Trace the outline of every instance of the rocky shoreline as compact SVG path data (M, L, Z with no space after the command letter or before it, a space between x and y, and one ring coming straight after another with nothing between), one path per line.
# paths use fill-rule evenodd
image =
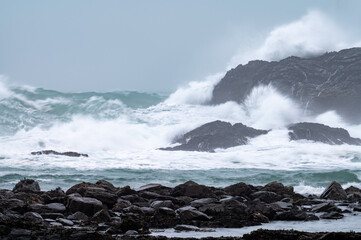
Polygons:
M218 188L202 185L189 181L172 188L156 184L148 184L134 190L128 186L122 187L116 187L103 179L95 183L82 183L74 185L65 192L59 188L48 191L41 191L39 184L31 179L23 179L12 190L0 189L0 233L1 239L168 239L164 237L149 236L149 229L173 228L179 231L201 231L205 228L238 228L259 225L273 221L322 221L322 219L338 219L343 218L345 214L355 214L361 211L361 190L355 187L350 187L344 190L338 182L334 182L319 196L314 195L304 196L294 192L293 187L289 187L277 182L272 182L264 186L253 186L242 182L223 188ZM352 232L346 233L310 233L294 231L280 231L258 230L238 238L221 238L229 239L361 239L361 234Z

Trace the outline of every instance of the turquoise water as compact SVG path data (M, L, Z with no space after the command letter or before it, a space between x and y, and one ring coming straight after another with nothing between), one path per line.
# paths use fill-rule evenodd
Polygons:
M296 191L303 193L319 193L332 181L336 180L346 187L352 185L361 186L361 149L357 146L332 146L318 143L304 142L289 142L285 126L292 121L311 120L315 121L334 120L335 124L340 124L351 132L353 136L361 137L361 125L349 126L343 123L341 118L333 113L326 113L320 116L308 116L298 115L288 109L293 103L273 90L262 89L260 96L253 94L249 105L229 102L218 106L209 106L182 100L175 93L168 99L168 95L152 93L126 92L99 93L95 92L75 93L65 93L49 90L24 87L10 87L4 85L0 97L0 187L11 189L23 177L39 180L42 189L48 190L59 186L66 189L77 183L85 181L95 182L100 179L105 179L117 186L126 186L137 187L149 183L158 183L168 186L173 186L191 180L207 185L223 187L240 181L255 185L263 185L273 181L278 181L295 187ZM240 122L254 127L274 130L267 135L251 140L249 145L224 150L220 149L213 153L183 152L164 152L156 149L170 145L174 137L207 122L217 119L232 122ZM74 151L88 154L89 158L77 158L57 156L33 156L29 152L50 149L57 151ZM273 105L274 111L268 106L269 100L281 102Z

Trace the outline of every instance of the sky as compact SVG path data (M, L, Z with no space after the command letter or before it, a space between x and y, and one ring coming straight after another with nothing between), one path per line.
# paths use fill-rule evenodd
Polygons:
M229 0L225 1L213 0L121 0L79 0L75 1L67 0L56 1L40 0L0 0L0 74L6 76L8 82L68 92L93 91L113 91L170 92L192 81L201 81L208 76L222 71L243 61L263 56L259 51L270 45L275 47L272 35L283 34L274 30L301 19L311 11L317 11L328 17L319 22L316 17L315 23L322 22L318 29L333 29L323 22L331 21L343 32L334 37L325 36L322 45L341 35L346 35L354 41L361 40L361 1L355 0L271 0ZM250 54L250 49L256 49L256 54ZM295 34L291 41L298 41Z

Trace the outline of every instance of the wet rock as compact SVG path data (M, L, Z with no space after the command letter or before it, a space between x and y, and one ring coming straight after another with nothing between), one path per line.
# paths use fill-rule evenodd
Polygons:
M58 218L57 221L62 224L68 226L73 226L74 224L72 221L64 218Z
M99 222L110 222L111 220L111 218L108 211L104 209L101 210L95 213L93 217L92 216L92 221Z
M24 179L22 180L16 184L14 188L13 187L13 192L29 192L40 191L40 187L37 181L36 181L32 179Z
M13 198L14 194L12 191L5 189L0 189L0 199L8 199Z
M219 215L220 215L225 212L225 209L224 204L205 204L198 208L198 210L208 215L214 216Z
M320 218L325 219L340 219L344 217L345 216L341 213L337 212L329 212L331 213L326 213L321 215Z
M28 212L24 214L24 219L33 223L38 224L42 222L43 222L43 217L39 214L35 212Z
M75 213L68 216L67 219L72 220L83 221L87 221L89 220L88 216L83 213L79 211L77 212L75 212Z
M182 222L187 223L193 220L207 221L211 220L211 217L199 211L192 207L188 207L185 207L177 209L176 211L179 215Z
M131 236L138 235L138 232L134 230L127 230L129 231L125 232L124 236Z
M66 211L66 208L64 204L60 203L51 203L46 205L45 204L45 208L46 208L50 211L48 212L62 213Z
M191 206L197 208L202 206L205 205L213 203L218 203L219 201L215 198L200 198L202 199L198 199L191 202Z
M274 192L268 191L259 191L252 193L251 196L253 199L257 199L256 198L266 203L270 203L278 201L282 199L282 196L278 195Z
M156 209L149 207L141 207L140 209L142 212L143 213L146 215L152 216L153 214L154 216L155 210Z
M172 190L171 195L176 197L179 196L186 196L196 198L210 198L215 197L214 193L212 191L209 187L202 185L200 185L192 181L187 181L186 183L178 185Z
M287 195L292 196L294 193L293 187L289 187L285 186L281 183L275 182L276 181L269 183L262 188L262 191L266 191L273 192L279 195Z
M26 204L21 200L17 199L8 199L6 200L0 200L0 210L3 212L10 210L20 212L18 213L22 213L26 212L27 208Z
M304 211L299 210L295 209L290 210L281 212L277 212L275 217L274 218L275 220L292 221L302 221L307 220L308 216L308 214Z
M261 213L253 213L250 218L251 221L258 223L269 223L269 218Z
M54 220L58 218L64 218L64 215L61 213L41 213L41 216L45 219L52 219Z
M17 228L13 228L15 229L12 229L9 235L10 239L12 238L16 238L14 239L21 237L30 237L32 233L32 231L30 230Z
M161 207L156 210L154 215L151 220L151 225L152 227L161 228L170 228L175 226L178 222L177 218L176 220L176 215L175 211L169 208Z
M178 138L174 139L174 143L180 143L181 145L173 147L161 148L161 150L173 150L196 151L213 152L217 148L228 148L247 144L249 139L268 133L268 131L264 130L260 130L245 126L241 123L237 123L233 125L231 123L220 121L216 121L207 123L189 132Z
M337 200L343 200L347 199L347 195L340 184L334 181L334 182L331 183L329 187L326 188L324 192L320 195L320 198L326 199Z
M318 204L314 206L313 206L311 210L314 212L330 212L335 211L340 212L340 209L331 202L327 202L325 203Z
M200 231L200 228L196 227L197 226L187 225L178 225L173 228L177 231Z
M120 230L121 228L122 232L126 232L129 230L135 230L139 232L140 233L148 232L149 226L147 221L141 215L133 214L127 214L123 216L122 217L122 221L120 226ZM170 219L173 220L173 219L174 218Z
M80 197L70 196L68 199L67 209L71 212L74 213L79 211L84 213L88 216L93 216L95 212L96 212L100 211L103 207L103 203L98 200L93 198L84 197Z
M361 139L357 138L352 138L346 129L338 128L333 128L322 124L316 123L298 123L290 125L288 129L290 130L289 134L290 140L309 140L317 142L320 142L332 145L339 145L343 144L356 145L361 145Z
M345 190L346 193L349 194L359 194L361 193L361 189L358 188L353 186L351 186L346 189Z
M123 196L128 195L136 194L138 192L130 188L130 186L126 186L122 188L120 188L120 189L116 191L116 195L119 197Z
M153 201L150 206L151 208L158 209L160 207L174 208L174 205L171 200L166 200L164 201Z
M121 198L119 198L118 197L117 202L112 209L114 211L119 211L119 212L123 210L123 209L128 207L132 205L133 204L129 201Z
M233 196L249 196L254 190L251 186L245 183L241 182L238 183L233 185L231 185L229 186L224 189L227 193Z
M44 203L61 203L66 204L67 198L67 197L64 191L59 187L58 188L46 192L41 195L44 201Z
M88 157L88 154L84 154L75 152L68 151L70 152L59 152L52 150L45 150L41 151L31 152L32 155L57 155L73 157Z

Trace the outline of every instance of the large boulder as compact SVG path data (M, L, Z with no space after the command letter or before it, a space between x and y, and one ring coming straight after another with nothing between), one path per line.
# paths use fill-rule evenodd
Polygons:
M321 193L320 198L328 199L333 200L343 200L347 199L347 194L340 184L334 181L330 184L330 186L326 188L322 194Z
M16 184L14 188L13 187L13 192L27 192L40 191L40 187L37 181L36 181L32 179L24 179L22 180Z
M240 65L235 68L228 71L221 81L215 86L210 104L220 104L229 101L235 101L241 104L256 86L263 85L271 85L281 93L295 100L302 106L313 113L321 113L327 111L334 110L352 122L358 122L361 118L361 110L360 106L361 98L361 48L353 48L335 52L327 53L321 56L307 58L289 57L283 60L270 62L264 61L252 61L245 65Z
M67 208L70 212L75 213L79 211L82 212L88 216L92 216L103 208L103 206L102 202L94 198L85 197L69 196L68 201Z
M357 138L352 138L348 132L348 131L342 128L333 128L322 124L316 123L302 122L304 123L298 123L290 125L288 128L290 130L289 135L290 140L309 140L313 141L320 142L332 145L339 145L343 144L356 145L361 145L361 139Z
M196 198L210 198L215 196L213 192L209 187L202 185L196 183L192 181L187 181L186 183L178 185L172 190L171 195L176 197L179 196L186 196Z
M215 149L219 148L223 148L223 149L247 144L249 139L268 133L268 131L264 130L260 130L245 126L241 123L237 123L233 125L230 123L217 120L213 122L207 123L179 137L174 139L174 143L179 143L180 145L174 147L162 148L160 150L178 150L193 151L214 152Z

